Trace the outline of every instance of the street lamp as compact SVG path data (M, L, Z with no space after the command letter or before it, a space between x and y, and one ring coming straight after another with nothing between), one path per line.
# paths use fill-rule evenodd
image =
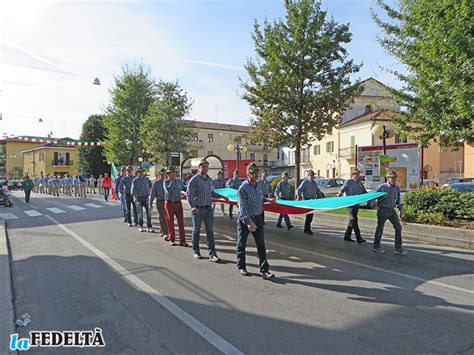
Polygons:
M386 155L386 140L387 138L391 138L395 135L393 129L389 129L384 125L376 125L371 129L371 133L375 136L382 140L383 148L384 155Z
M227 150L230 152L236 152L236 170L239 170L239 164L240 156L241 152L245 152L247 151L247 147L239 144L230 144L227 146Z

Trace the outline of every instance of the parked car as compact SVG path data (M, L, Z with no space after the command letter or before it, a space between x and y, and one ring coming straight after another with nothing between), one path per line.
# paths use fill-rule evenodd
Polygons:
M453 184L458 183L472 183L474 182L474 178L464 177L466 178L451 178L446 181L446 183L442 186L448 187Z
M473 192L474 190L474 182L463 182L459 183L454 183L450 185L449 184L449 188L453 189L460 192Z
M336 196L340 189L343 185L345 181L345 179L339 178L330 178L328 179L325 178L321 179L317 179L315 180L318 186L322 193L324 193L325 197L332 197Z

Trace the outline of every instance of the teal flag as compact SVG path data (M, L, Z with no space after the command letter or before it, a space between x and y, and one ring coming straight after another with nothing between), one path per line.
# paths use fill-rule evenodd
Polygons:
M298 201L288 200L275 200L276 205L280 205L282 211L285 210L285 207L306 209L306 210L323 209L336 209L355 205L379 198L386 194L383 192L371 192L359 195L351 196L333 197ZM227 197L230 201L235 202L237 201L237 190L229 188L223 188L214 190L219 194Z
M112 161L111 168L111 176L114 181L117 178L118 174L118 170L113 162Z

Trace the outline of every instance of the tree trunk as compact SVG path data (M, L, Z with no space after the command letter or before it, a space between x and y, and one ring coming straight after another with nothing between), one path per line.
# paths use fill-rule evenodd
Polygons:
M300 134L297 134L297 138L295 146L295 170L296 168L295 174L296 182L295 189L299 186L300 178L300 161L301 143Z

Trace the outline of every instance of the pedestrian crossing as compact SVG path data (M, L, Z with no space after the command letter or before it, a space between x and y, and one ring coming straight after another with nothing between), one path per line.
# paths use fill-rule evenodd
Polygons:
M82 205L69 205L58 207L53 207L47 208L42 212L36 209L31 209L22 211L8 212L4 213L0 213L0 220L13 220L21 218L29 217L31 218L43 216L46 213L61 214L73 211L75 212L87 210L95 210L106 206L94 203L87 203Z

